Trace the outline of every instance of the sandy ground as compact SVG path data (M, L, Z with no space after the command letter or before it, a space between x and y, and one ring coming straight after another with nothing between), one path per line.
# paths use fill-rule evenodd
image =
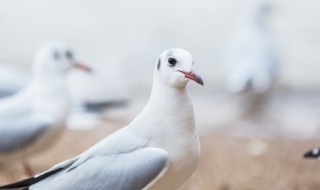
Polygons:
M182 190L210 190L214 189L221 190L319 190L320 186L319 176L320 164L317 160L303 160L301 156L303 152L311 147L319 145L320 141L318 140L299 141L282 139L263 141L254 140L247 138L235 138L225 134L211 133L201 134L202 152L202 156L198 168L189 181L183 186ZM88 133L87 131L68 131L63 135L62 140L49 150L39 155L30 158L31 165L36 173L43 171L54 164L78 154L115 129L109 129L108 124L117 126L121 123L108 123ZM16 162L1 168L0 183L3 184L24 178L20 163ZM254 143L263 143L267 144L267 149L261 154L256 154L251 152L254 147Z
M214 99L202 96L194 96L195 109L202 147L202 156L197 170L181 189L186 190L271 190L320 190L320 182L319 178L320 164L317 160L305 160L301 157L305 151L320 145L320 139L308 136L297 137L291 136L286 133L274 133L270 130L264 129L272 122L266 114L262 117L266 120L256 121L257 126L245 125L245 119L240 120L229 118L234 117L229 110L236 110L225 97L216 94ZM128 123L142 108L146 100L142 99L132 103L128 108L107 111L103 123L90 131L82 131L66 130L61 139L55 145L45 152L29 158L35 173L38 173L61 161L75 156L109 134ZM277 92L266 108L275 115L287 113L294 107L301 110L297 114L306 119L295 125L310 126L311 117L305 117L316 110L308 106L308 102L314 105L318 94L307 93ZM23 174L21 164L17 161L0 166L0 184L4 184L25 178ZM285 127L278 125L278 131L284 131ZM294 119L290 123L296 123ZM274 108L280 111L275 112ZM291 107L286 108L289 104ZM256 127L260 128L251 130Z

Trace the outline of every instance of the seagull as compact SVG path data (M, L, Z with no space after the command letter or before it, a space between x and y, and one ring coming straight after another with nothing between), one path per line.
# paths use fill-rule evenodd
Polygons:
M70 103L68 92L65 83L65 76L71 68L78 68L89 72L90 68L85 65L79 63L74 60L73 55L69 47L62 43L58 42L51 42L39 50L36 55L33 66L33 75L30 83L18 92L11 96L6 97L0 100L0 163L4 163L8 161L19 159L23 161L24 170L26 174L32 176L32 171L27 161L27 157L32 154L39 152L45 149L54 142L63 130L65 121L69 111Z
M304 158L311 159L319 159L320 157L320 148L316 148L314 149L313 149L309 151L304 154Z
M279 64L280 63L276 46L266 19L271 9L271 5L265 0L249 0L250 4L243 21L238 24L226 50L226 62L228 67L228 71L226 83L226 87L232 94L237 94L240 99L241 107L245 116L259 114L264 106L270 91L278 76Z
M227 52L227 56L226 61L229 67L229 71L227 83L227 87L231 92L238 93L250 90L256 93L263 93L267 91L271 88L272 84L276 78L278 71L279 61L277 53L276 46L274 45L272 36L270 33L266 18L272 6L264 0L252 0L243 22L239 22L239 24L235 30L235 34L231 39Z
M54 166L50 169L40 174L26 180L0 187L0 189L21 188L27 188L31 190L44 189L54 190L67 189L85 190L89 189L94 190L108 189L117 190L139 190L143 189L162 190L174 190L178 188L191 176L197 165L200 154L200 146L198 134L195 127L195 121L192 101L186 88L188 81L191 80L203 85L203 81L199 75L193 70L193 58L191 54L185 50L177 48L173 48L165 51L159 56L154 70L152 91L148 103L140 114L128 125L108 136L81 154Z

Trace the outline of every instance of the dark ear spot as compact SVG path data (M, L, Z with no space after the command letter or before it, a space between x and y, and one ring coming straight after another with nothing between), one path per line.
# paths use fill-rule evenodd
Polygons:
M157 65L157 69L160 70L160 67L161 63L160 58L158 58Z

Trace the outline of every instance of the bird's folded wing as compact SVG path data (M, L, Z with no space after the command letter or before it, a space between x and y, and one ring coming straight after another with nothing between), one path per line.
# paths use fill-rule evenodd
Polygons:
M55 174L59 172L68 167L78 159L77 157L70 159L65 161L58 164L46 171L42 173L27 179L23 180L17 182L2 186L0 186L0 189L18 189L27 188L32 185Z
M0 155L13 152L25 147L29 144L33 142L53 124L46 119L39 117L35 117L30 115L30 116L15 118L17 119L12 119L0 118Z
M21 116L29 113L32 112L34 101L33 96L32 89L26 88L11 96L10 96L0 99L0 119L15 119Z
M155 148L143 148L129 153L107 156L99 156L90 159L68 172L64 173L63 171L32 186L30 189L48 189L53 190L70 189L85 190L89 189L94 190L106 189L119 190L141 190L155 179L166 167L167 159L168 159L167 154L164 150Z
M95 190L107 189L118 190L140 190L156 180L162 174L166 171L168 159L168 155L164 150L156 148L142 148L129 153L105 156L99 156L93 157L69 171L59 168L58 165L53 169L38 176L41 180L37 180L37 177L22 181L22 182L11 185L0 187L0 189L26 187L30 186L29 189L33 190L41 190L45 189L50 190L72 189L81 190L88 190L86 189ZM76 160L71 160L61 164L67 166ZM29 184L34 181L33 185ZM52 175L50 177L48 173Z

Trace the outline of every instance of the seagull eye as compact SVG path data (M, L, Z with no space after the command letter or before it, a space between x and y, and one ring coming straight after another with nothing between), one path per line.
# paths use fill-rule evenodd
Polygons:
M71 51L66 51L66 52L65 56L69 59L73 59L73 55Z
M171 66L175 66L177 62L177 60L171 57L168 59L169 66L170 65Z

